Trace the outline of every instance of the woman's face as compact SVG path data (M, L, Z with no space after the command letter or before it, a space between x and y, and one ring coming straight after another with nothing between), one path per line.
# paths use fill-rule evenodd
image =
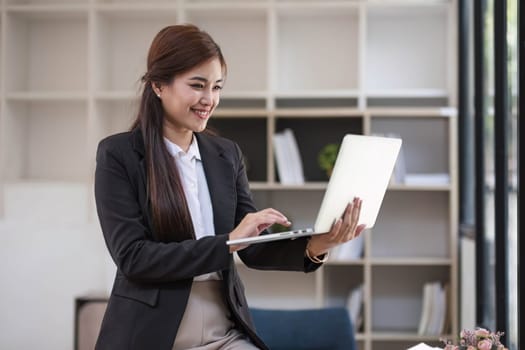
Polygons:
M220 96L220 91L224 82L222 67L218 58L213 58L176 77L171 84L162 86L160 90L155 90L160 96L165 113L164 126L164 135L171 136L203 131L207 124L209 118L219 102Z

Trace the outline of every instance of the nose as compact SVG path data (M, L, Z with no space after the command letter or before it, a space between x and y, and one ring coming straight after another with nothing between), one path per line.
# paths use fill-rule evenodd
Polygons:
M207 106L211 105L213 102L213 96L211 92L207 90L204 90L199 101L201 105Z

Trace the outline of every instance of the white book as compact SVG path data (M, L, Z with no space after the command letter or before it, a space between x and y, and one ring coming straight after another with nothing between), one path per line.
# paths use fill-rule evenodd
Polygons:
M347 307L355 332L360 328L362 319L361 314L364 296L364 288L363 284L361 284L351 291L348 296L347 301Z
M430 315L429 319L425 333L427 335L439 335L443 327L443 323L445 315L445 293L439 282L435 282L431 284L432 292L432 306Z
M420 320L418 328L418 335L422 335L426 334L427 329L431 312L432 312L432 295L433 289L431 283L425 283L423 287L422 309L421 314Z
M450 175L447 173L410 173L405 175L405 184L410 185L446 185L450 184Z
M293 184L304 184L304 176L302 162L299 150L295 136L291 129L286 129L282 132L286 141L287 149L289 153L290 161L290 165L293 178Z
M273 142L277 168L279 179L282 184L293 184L294 182L292 171L290 165L291 162L289 153L287 148L285 137L282 133L275 133L273 136Z

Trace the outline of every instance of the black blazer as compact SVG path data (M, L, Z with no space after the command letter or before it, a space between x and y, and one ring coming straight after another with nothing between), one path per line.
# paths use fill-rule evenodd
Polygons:
M237 325L260 348L267 349L262 340L256 335L246 300L243 286L226 242L229 234L247 213L256 211L250 192L240 149L235 143L226 139L201 133L196 134L212 203L216 235L195 240L167 243L158 242L154 237L146 189L146 171L144 157L144 144L141 132L137 130L111 136L101 141L97 151L97 163L95 175L95 192L97 211L107 247L118 269L95 349L161 349L171 350L189 297L193 276L216 271L222 274L227 301ZM278 270L312 271L320 266L304 258L306 239L297 239L253 245L239 252L239 256L247 266L259 269Z

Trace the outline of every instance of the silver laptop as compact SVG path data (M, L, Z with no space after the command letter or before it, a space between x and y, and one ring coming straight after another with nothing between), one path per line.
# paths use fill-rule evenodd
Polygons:
M377 217L394 168L395 163L402 143L401 139L384 137L347 134L343 139L338 155L313 228L308 228L284 232L267 234L251 237L226 241L228 245L241 244L250 244L322 234L329 232L333 223L342 215L348 203L352 201L354 197L362 198L362 203L359 224L365 224L367 229L373 227Z

